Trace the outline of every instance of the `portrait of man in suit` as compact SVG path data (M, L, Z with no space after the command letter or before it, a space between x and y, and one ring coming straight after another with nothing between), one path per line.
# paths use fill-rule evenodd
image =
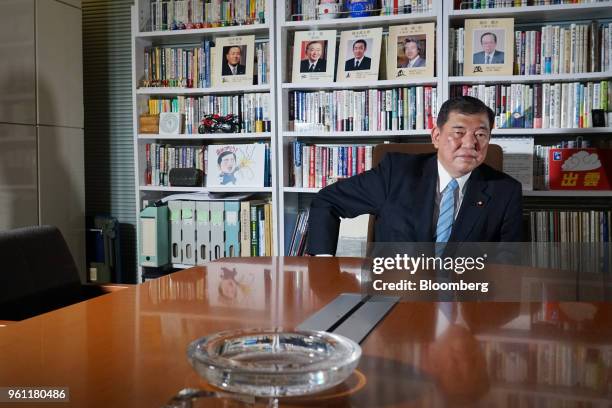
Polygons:
M497 44L497 35L492 32L484 32L480 37L480 43L483 51L477 52L473 54L473 64L504 64L504 52L496 50ZM477 34L475 31L475 38Z
M241 64L242 60L242 46L238 45L233 45L231 46L227 46L223 48L223 52L224 58L222 69L222 76L239 75L246 75L246 69L245 65Z
M522 185L513 178L484 164L495 119L494 112L478 99L467 96L448 99L442 106L431 134L431 141L437 152L428 154L387 153L375 168L325 187L311 200L307 254L334 254L336 250L340 218L352 218L364 214L374 216L374 242L433 242L445 244L449 242L516 242L522 240Z
M350 71L367 70L371 69L371 58L365 55L367 50L367 43L365 39L359 39L354 41L352 45L352 51L353 57L345 61L345 71Z
M404 41L403 47L405 59L403 65L401 62L398 66L398 68L417 68L426 66L426 59L423 54L425 47L421 47L418 40L413 37L407 37Z
M327 62L324 57L324 53L326 40L322 41L310 41L306 46L305 52L306 58L300 61L300 73L317 72L326 72L327 68Z

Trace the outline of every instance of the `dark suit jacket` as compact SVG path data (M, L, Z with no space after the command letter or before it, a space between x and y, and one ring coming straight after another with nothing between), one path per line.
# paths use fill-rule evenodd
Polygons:
M319 59L316 64L313 72L325 72L326 70L326 60L322 59ZM308 72L309 67L310 63L308 59L304 60L301 60L300 65L300 73L304 73Z
M503 64L504 62L504 52L499 51L495 50L492 59L490 63L493 64ZM480 51L482 52L475 53L473 56L473 64L485 64L485 55L484 51Z
M355 68L355 58L351 58L351 59L346 61L345 64L345 71L365 70L369 70L371 67L371 58L364 56L358 68Z
M230 64L224 63L222 69L222 76L231 75L232 75L232 72L229 65ZM240 65L240 63L237 67L237 75L242 75L246 74L245 65Z
M425 67L426 65L426 59L421 57L417 60L415 65L413 66L414 68L419 67ZM402 64L402 68L407 68L409 63L407 61L403 66Z
M413 155L400 153L386 155L376 168L333 184L321 190L313 200L310 209L307 253L313 254L335 254L340 218L352 218L362 214L371 214L376 216L374 233L376 242L434 242L433 216L438 175L436 154ZM483 164L473 171L468 181L462 203L448 242L520 242L522 238L522 188L520 182Z

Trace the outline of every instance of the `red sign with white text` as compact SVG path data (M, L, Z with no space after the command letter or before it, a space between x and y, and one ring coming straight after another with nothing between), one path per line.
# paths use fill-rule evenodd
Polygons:
M549 153L549 184L551 190L610 190L612 177L612 149L582 148L552 148Z

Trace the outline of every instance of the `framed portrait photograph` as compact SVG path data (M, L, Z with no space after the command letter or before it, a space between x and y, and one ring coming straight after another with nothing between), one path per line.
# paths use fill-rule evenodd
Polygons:
M471 19L465 21L465 48L464 75L468 76L491 75L513 75L514 41L514 18L502 18L500 19Z
M252 85L253 81L254 53L254 49L255 35L248 36L228 37L216 38L215 55L214 61L216 65L214 71L214 85L219 86L246 85Z
M435 23L426 23L424 24L415 24L389 27L389 35L387 43L387 57L386 62L388 79L397 79L415 77L434 77L435 55Z
M374 80L378 80L382 34L382 28L373 28L369 29L362 29L342 32L339 45L339 57L336 81Z
M336 30L325 30L323 31L314 31L296 32L294 39L293 69L292 72L292 82L315 82L319 81L332 82L334 74L336 49Z

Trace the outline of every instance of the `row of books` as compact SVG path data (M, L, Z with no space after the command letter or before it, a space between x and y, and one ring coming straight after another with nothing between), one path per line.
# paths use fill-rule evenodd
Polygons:
M250 200L238 201L234 200L204 201L168 200L170 235L170 259L173 264L198 265L224 257L238 257L271 256L273 247L272 220L272 203L265 200Z
M360 2L354 2L359 5L358 9L356 5L352 11L349 1L345 7L341 5L345 2L340 2L339 8L329 12L318 11L319 0L291 0L291 20L296 21L315 20L321 18L330 18L329 16L321 17L323 15L332 13L336 18L349 17L359 17L379 15L409 14L412 13L424 13L432 10L432 4L433 0L381 0L373 2L361 2L363 5L359 4ZM324 6L323 1L320 6Z
M609 0L454 0L454 9L487 9L491 8L514 7L539 6L569 4L581 4L594 3L607 1Z
M202 174L201 186L214 187L271 187L271 156L269 143L195 146L179 146L167 144L148 143L144 145L145 151L145 166L143 178L143 185L160 186L171 186L169 174L173 168L192 168L201 170Z
M575 395L542 391L541 393L530 389L500 388L493 388L479 403L488 407L501 408L530 408L534 407L543 408L607 408L608 404L605 400L589 395ZM424 408L431 405L423 405Z
M229 26L247 24L265 23L265 0L150 0L148 11L148 22L144 23L145 29L152 31L174 30Z
M142 87L165 87L204 88L211 87L215 80L216 59L215 54L215 46L213 41L205 40L200 47L192 47L188 48L178 47L147 47L144 51L144 75L140 83ZM253 85L263 85L269 83L269 60L270 54L268 42L260 42L255 44L255 49L254 62L254 70Z
M530 226L530 236L532 242L552 242L575 243L593 243L612 242L612 214L611 210L603 211L594 210L582 211L543 210L529 212Z
M286 238L287 245L285 252L287 256L303 256L306 248L308 227L309 209L299 211L295 217L295 223L292 230L290 239ZM289 216L286 223L290 224Z
M496 113L496 128L584 128L609 126L612 115L609 102L612 99L610 81L599 82L547 83L498 85L457 85L451 87L451 97L462 95L474 96L480 99Z
M344 145L322 144L306 144L300 141L296 141L290 144L289 186L298 187L321 188L333 183L339 179L354 176L372 168L372 145Z
M568 73L603 72L612 70L612 23L602 24L594 21L589 24L547 25L538 30L520 31L514 31L514 75L562 74ZM450 75L460 76L464 75L465 50L465 28L459 28L455 29L451 28L449 33L450 57Z
M489 377L492 382L531 385L541 385L579 388L607 394L609 390L609 372L612 368L612 350L568 343L539 342L529 343L515 343L492 341L481 341L481 345L487 361Z
M148 101L148 115L158 115L162 112L176 112L181 113L184 122L181 127L186 134L197 134L202 119L207 115L216 114L222 116L232 114L237 116L239 125L236 133L258 133L271 131L270 106L270 93L247 93L246 94L224 95L185 96L167 97L150 97Z
M409 130L414 129L431 129L435 121L438 100L436 87L418 86L387 89L319 91L298 91L290 92L289 99L289 121L288 126L290 131L305 132Z

